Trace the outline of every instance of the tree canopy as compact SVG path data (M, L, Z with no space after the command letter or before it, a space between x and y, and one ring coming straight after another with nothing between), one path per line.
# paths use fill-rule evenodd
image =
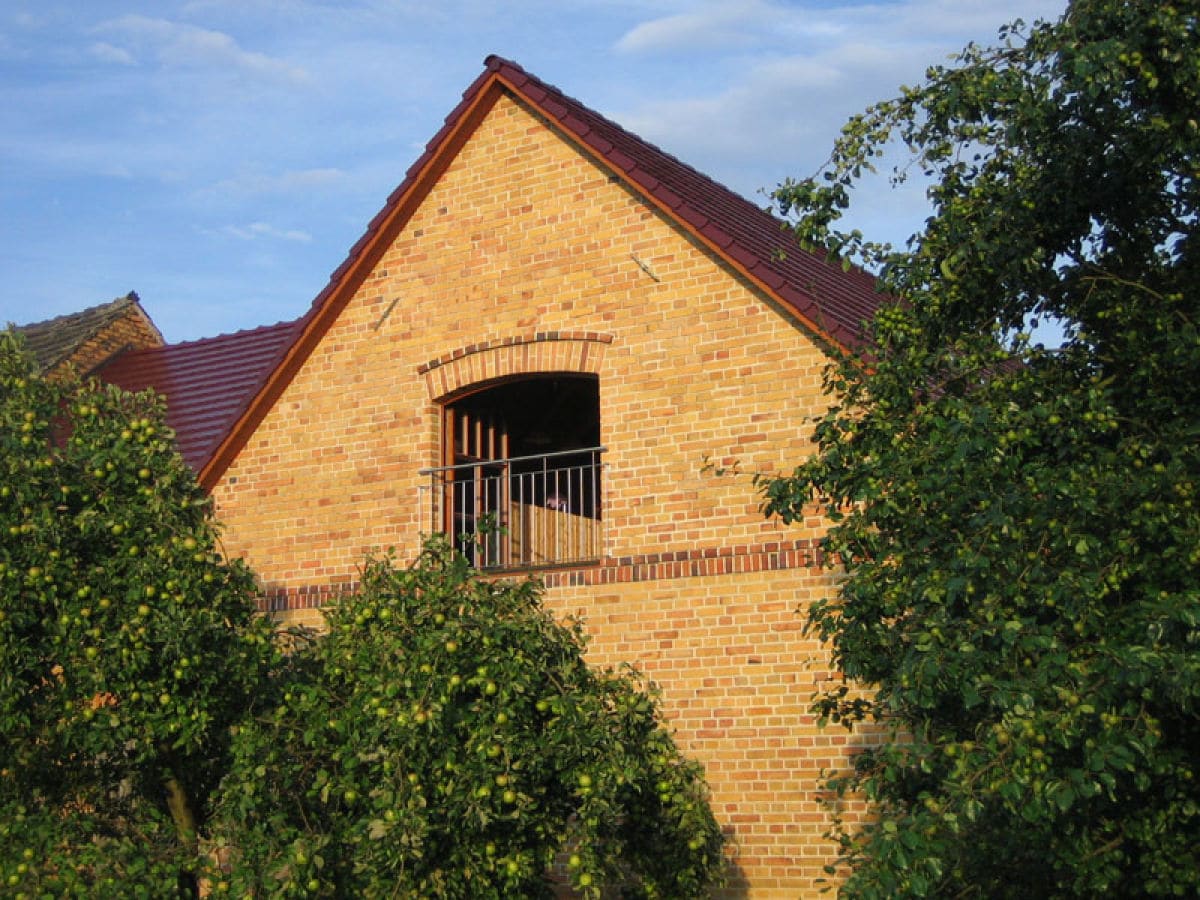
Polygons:
M792 521L816 506L830 519L829 557L847 573L835 597L812 607L808 625L827 640L848 683L822 693L816 707L829 719L849 725L879 719L899 738L868 750L832 786L873 800L877 818L840 836L848 896L1166 896L1192 892L1200 877L1200 509L1200 271L1196 232L1200 169L1200 12L1194 4L1141 0L1075 0L1060 20L1005 28L996 47L968 47L953 64L929 69L923 82L851 119L819 177L783 185L775 195L805 243L874 267L894 299L874 319L868 349L841 357L826 375L833 405L816 426L817 452L789 476L762 481L767 511ZM902 250L873 244L836 226L862 175L896 142L908 149L897 178L916 172L931 177L932 216ZM1028 326L1047 317L1062 324L1064 344L1047 350L1029 339Z
M585 663L582 626L559 623L541 607L538 584L484 579L446 544L431 544L413 567L398 570L386 557L365 563L361 589L328 611L328 635L290 632L286 642L256 610L257 584L246 566L222 553L211 504L175 448L158 399L91 383L45 381L12 332L0 332L0 890L5 896L160 897L177 895L502 897L547 893L549 871L590 898L606 887L647 898L699 896L722 877L724 840L709 806L701 766L683 757L663 724L655 692L633 672L596 672Z
M541 606L537 582L484 580L447 543L431 543L414 566L399 569L384 557L366 565L361 589L328 612L330 634L297 651L269 689L269 704L239 731L234 772L223 788L217 839L229 849L230 875L217 886L238 896L267 892L288 896L532 897L550 894L549 872L558 864L560 881L593 898L606 886L636 897L699 897L722 876L722 834L710 811L700 765L683 758L659 720L658 702L633 673L595 672L583 659L584 636L579 624L560 624Z
M9 896L159 896L196 891L203 857L197 840L209 813L208 799L228 767L230 727L243 716L275 656L268 624L255 613L256 586L247 568L222 556L210 504L177 452L156 399L76 382L52 383L40 378L12 332L0 332L0 888Z

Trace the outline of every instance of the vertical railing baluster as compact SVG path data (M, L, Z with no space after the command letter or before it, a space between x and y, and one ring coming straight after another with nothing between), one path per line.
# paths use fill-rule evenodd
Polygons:
M605 542L600 454L604 447L500 459L420 470L430 481L418 486L418 533L425 538L425 515L431 515L430 532L443 527L454 531L448 537L479 568L505 568L562 564L592 559L602 554ZM460 423L468 440L487 437L469 426L466 422Z

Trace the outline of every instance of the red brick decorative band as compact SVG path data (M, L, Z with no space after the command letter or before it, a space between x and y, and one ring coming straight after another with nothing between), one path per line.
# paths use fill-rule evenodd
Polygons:
M645 582L778 570L816 568L823 565L823 553L816 538L727 547L714 547L604 558L596 563L535 572L547 588ZM269 588L259 600L260 611L273 613L301 609L320 608L357 589L357 582L347 582L329 585Z
M474 384L515 375L554 372L575 372L587 374L599 374L604 351L613 340L613 336L595 332L549 331L531 335L513 336L467 345L444 354L419 366L416 372L424 378L430 398L436 402Z
M257 604L260 612L273 613L301 609L319 608L331 605L341 597L356 591L360 585L356 580L335 584L269 588L258 598Z
M545 571L539 576L546 587L597 585L691 578L752 572L818 567L822 565L823 555L818 540L807 539L787 542L773 542L757 546L714 547L603 559L595 566Z
M531 336L513 336L467 345L444 354L419 366L418 373L423 375L429 371L468 355L504 347L550 341L589 341L607 344L612 342L613 336L594 332L551 331L535 333Z

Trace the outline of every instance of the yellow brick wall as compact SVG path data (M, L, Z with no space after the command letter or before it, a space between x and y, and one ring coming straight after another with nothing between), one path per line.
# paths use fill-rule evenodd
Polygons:
M583 618L592 639L589 660L609 667L632 659L661 688L678 743L706 766L714 810L733 841L730 896L791 897L817 895L833 846L822 837L829 824L819 785L821 772L843 767L849 750L863 742L839 728L818 729L808 707L815 689L836 677L816 639L804 636L797 611L829 589L829 575L818 570L780 570L760 573L684 578L595 588L561 588L550 592L550 606L558 612Z
M762 518L748 477L719 477L703 469L705 458L750 472L788 469L810 450L808 418L821 409L822 354L792 320L517 103L502 97L428 195L214 490L228 550L247 559L293 620L318 621L316 607L356 578L357 565L370 549L393 546L406 558L418 548L420 469L440 464L440 399L472 379L528 370L589 371L599 378L601 441L608 449L604 476L605 566L551 576L547 597L554 609L583 616L594 639L589 653L599 664L636 663L663 686L668 713L684 748L706 762L718 813L733 839L735 896L772 897L811 894L833 847L821 837L828 823L817 797L817 772L843 763L848 748L841 733L819 733L806 710L815 682L830 675L823 651L801 633L801 607L830 586L828 576L808 560L818 525L788 529Z

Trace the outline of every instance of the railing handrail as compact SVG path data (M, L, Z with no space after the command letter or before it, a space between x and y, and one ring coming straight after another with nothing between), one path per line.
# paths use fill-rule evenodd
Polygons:
M431 475L446 472L469 469L484 466L495 466L527 461L545 459L589 453L601 453L606 452L607 448L603 446L595 446L542 454L537 454L514 457L494 459L448 466L425 468L419 470L418 475Z

